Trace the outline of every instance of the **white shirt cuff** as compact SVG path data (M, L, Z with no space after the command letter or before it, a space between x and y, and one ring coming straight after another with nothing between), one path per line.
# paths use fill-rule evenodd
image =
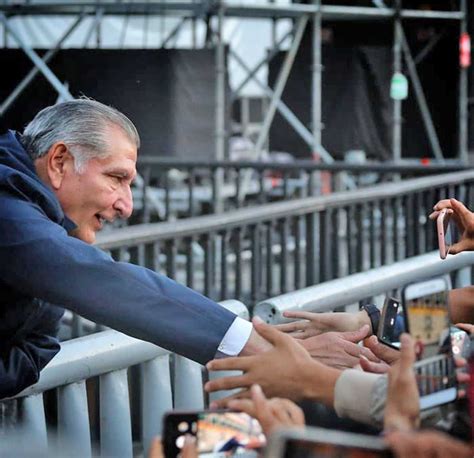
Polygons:
M219 346L216 354L216 358L219 358L238 355L242 350L246 344L249 338L253 328L252 323L239 317L236 317L224 336Z

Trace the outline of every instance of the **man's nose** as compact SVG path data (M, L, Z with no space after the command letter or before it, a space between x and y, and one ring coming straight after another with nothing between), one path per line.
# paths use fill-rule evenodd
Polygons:
M133 211L133 201L132 194L130 186L123 186L122 191L115 202L114 208L118 213L120 217L126 219L130 217Z

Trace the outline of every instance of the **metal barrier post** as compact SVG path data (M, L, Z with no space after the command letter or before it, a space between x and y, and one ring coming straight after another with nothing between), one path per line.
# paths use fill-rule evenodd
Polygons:
M46 450L47 448L47 434L43 398L42 394L26 397L23 401L22 425L24 434L28 437L28 440L35 444L38 448Z
M69 455L84 458L91 456L91 445L87 398L85 381L66 385L58 388L58 434L61 447L66 447Z
M118 458L121 457L129 457L133 456L130 409L127 374L127 369L121 370L102 375L100 378L100 420L101 454L102 456Z
M164 413L172 409L172 398L170 374L170 366L169 355L165 355L144 363L141 365L142 375L141 399L142 405L142 436L144 451L146 455L153 437L162 433L162 418Z

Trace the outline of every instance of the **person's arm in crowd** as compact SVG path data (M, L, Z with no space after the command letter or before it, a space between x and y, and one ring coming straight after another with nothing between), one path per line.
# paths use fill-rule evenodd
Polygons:
M450 309L450 317L452 322L469 323L474 323L474 286L468 286L466 287L450 290L448 298Z
M245 374L218 378L208 382L205 386L206 391L211 392L238 388L242 388L242 391L233 396L222 399L215 402L214 407L225 407L230 399L245 397L249 397L252 384L259 384L268 397L283 397L293 400L299 400L305 398L317 400L331 407L334 402L334 386L342 371L327 366L313 359L305 349L295 340L271 326L254 319L254 326L256 330L264 339L272 344L273 348L259 355L215 360L208 363L207 368L212 371L229 370L241 370Z
M317 335L298 341L308 352L314 359L327 365L333 367L340 369L352 368L358 365L361 357L374 364L380 363L380 360L373 354L371 350L357 343L361 341L369 335L369 325L364 325L359 330L342 332L329 332L319 335Z
M292 427L305 427L305 420L303 410L289 399L275 397L268 400L259 385L252 385L250 389L250 398L242 399L233 399L228 402L227 407L231 409L244 412L258 420L264 433L267 437L278 429Z
M401 339L401 357L392 367L388 373L388 381L387 398L384 416L384 428L386 433L385 440L390 446L396 458L428 458L454 456L461 458L472 457L473 450L469 445L438 431L416 431L419 425L419 395L413 365L415 359L414 340L407 334L402 334Z
M355 313L341 312L329 312L319 313L303 311L285 311L282 315L286 318L299 320L293 322L276 325L276 328L283 332L287 333L293 337L299 339L305 339L323 334L329 332L352 332L360 330L365 325L372 326L367 311L363 310ZM368 335L372 333L371 327Z
M444 458L448 457L465 458L472 458L474 451L472 447L439 431L427 430L421 431L411 431L407 432L399 431L393 432L387 435L385 439L390 446L395 458Z
M418 427L420 414L420 402L418 389L413 365L416 359L415 350L415 343L411 336L405 333L401 335L401 341L400 358L392 366L388 372L388 379L387 396L384 414L384 427L385 431L397 430L408 431Z

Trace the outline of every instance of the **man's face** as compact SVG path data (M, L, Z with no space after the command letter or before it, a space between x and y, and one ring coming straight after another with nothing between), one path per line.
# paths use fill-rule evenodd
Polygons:
M69 168L62 181L60 188L55 191L64 212L78 226L72 235L88 243L94 243L97 231L101 230L105 221L113 221L116 217L127 218L131 215L133 208L132 196L130 186L136 174L137 149L120 129L116 127L110 127L106 137L108 144L110 155L103 159L92 159L87 162L83 172L79 174Z

